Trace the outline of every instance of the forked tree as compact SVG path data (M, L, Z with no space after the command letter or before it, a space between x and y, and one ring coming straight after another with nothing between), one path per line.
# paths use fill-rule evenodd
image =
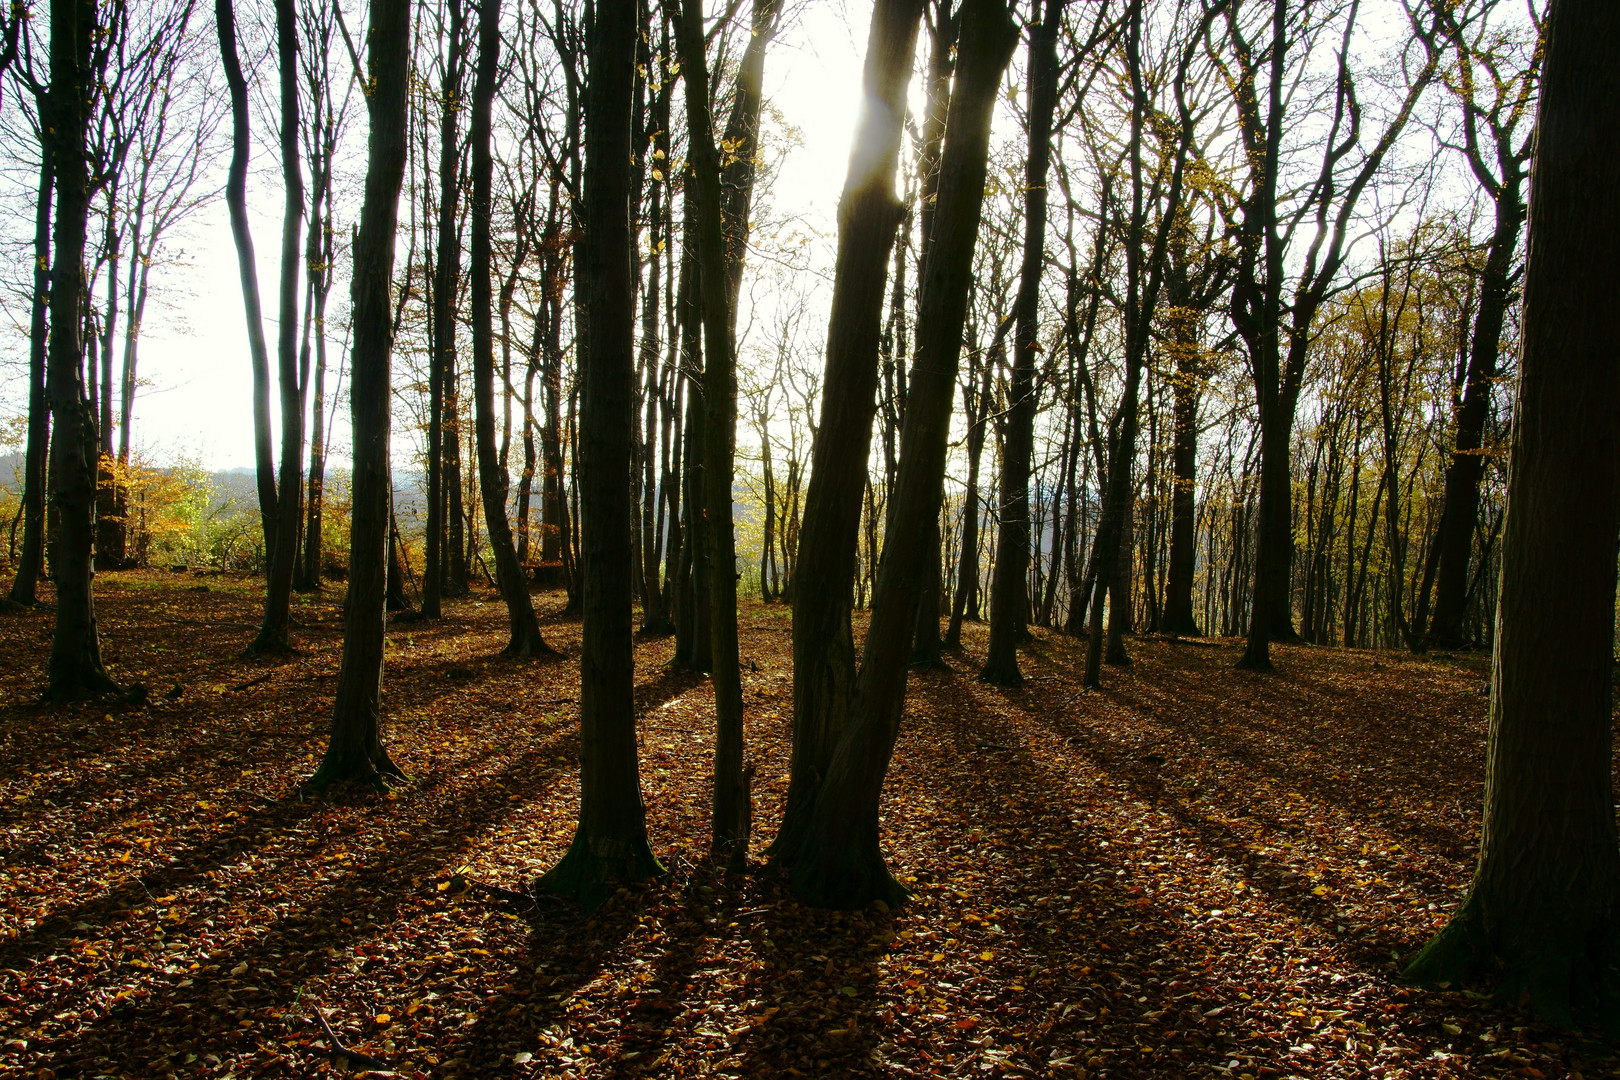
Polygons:
M878 900L897 905L907 894L886 868L879 842L881 793L899 730L916 607L935 564L925 557L925 546L935 541L955 386L985 186L991 118L1001 80L1019 35L1003 0L966 0L962 9L961 44L941 160L935 224L918 307L918 334L892 511L873 596L872 613L848 721L823 781L791 880L794 892L808 904L857 909ZM838 394L829 374L826 394Z
M793 624L794 702L792 758L784 819L769 854L787 866L796 861L820 790L846 722L856 674L850 607L879 371L879 344L887 260L904 211L894 192L902 126L923 0L877 0L872 13L863 79L865 98L838 212L839 234L820 414L800 536Z
M389 779L405 779L383 746L380 711L384 653L391 490L391 358L395 329L391 298L399 197L405 171L411 0L372 0L368 53L370 139L361 216L355 243L351 292L353 331L350 392L353 449L350 545L343 649L328 749L309 785L315 789L341 780L360 779L382 789Z
M1620 170L1620 128L1608 120L1620 114L1620 7L1605 0L1553 0L1549 12L1525 280L1522 352L1509 481L1490 706L1486 786L1479 863L1466 901L1408 968L1408 977L1431 984L1494 976L1507 999L1526 998L1539 1016L1556 1025L1599 1024L1611 1037L1620 1032L1620 848L1617 844L1612 775L1613 641L1617 534L1620 530L1620 328L1612 315L1620 253L1620 206L1612 197L1613 178Z

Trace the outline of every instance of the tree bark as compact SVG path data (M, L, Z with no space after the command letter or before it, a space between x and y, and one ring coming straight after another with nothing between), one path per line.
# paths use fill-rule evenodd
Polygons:
M96 15L91 0L52 0L49 104L54 175L57 194L50 300L51 321L46 390L51 412L52 497L58 514L58 533L51 565L56 589L56 617L48 665L48 699L63 702L118 690L101 661L92 587L92 553L95 525L97 431L95 415L85 392L81 368L84 290L84 258L89 204L86 153L86 82L98 76L85 61L86 43Z
M1468 595L1469 567L1478 515L1479 488L1488 456L1483 451L1483 436L1498 366L1502 332L1511 303L1512 266L1525 213L1521 191L1523 174L1515 170L1508 173L1495 195L1495 225L1488 246L1461 404L1456 413L1455 445L1445 474L1444 501L1436 543L1438 551L1435 604L1428 633L1430 643L1443 649L1464 645L1463 620Z
M51 254L50 249L53 188L53 153L45 125L41 125L41 162L35 216L33 291L30 334L28 430L25 454L23 508L24 539L17 569L8 593L8 602L31 607L38 602L37 585L44 559L45 509L50 416L47 394L47 347L50 310Z
M1620 337L1612 313L1620 251L1620 209L1609 195L1620 161L1620 129L1602 119L1620 114L1620 74L1611 61L1620 44L1620 8L1601 0L1555 0L1550 7L1525 279L1523 343L1497 615L1481 849L1471 892L1448 924L1413 961L1407 976L1430 983L1494 976L1509 999L1526 996L1535 1012L1554 1026L1598 1025L1611 1037L1620 1029L1616 902L1620 873L1611 772L1616 537L1620 527Z
M769 853L786 866L799 857L822 783L844 729L855 679L851 607L878 375L879 340L888 256L904 210L893 193L903 118L923 0L876 0L871 20L863 80L865 99L839 208L839 236L820 413L799 541L793 616L794 690L793 748L784 820Z
M871 619L850 717L817 798L808 833L792 874L792 889L804 903L835 908L862 908L877 899L895 905L907 895L885 866L879 842L881 792L898 733L907 677L908 628L925 585L925 551L939 513L955 381L984 194L991 116L1003 74L1018 37L1004 0L964 0L956 81L941 160L934 233L919 302L916 356L907 404L893 514L874 591ZM845 466L865 473L864 457Z
M1029 29L1028 147L1025 171L1024 208L1025 227L1020 282L1015 302L1014 362L1009 387L1009 404L1000 485L1001 502L991 594L991 617L987 659L979 675L981 681L1004 686L1020 686L1024 681L1017 662L1017 645L1026 638L1030 606L1027 582L1031 544L1029 487L1036 407L1035 369L1041 276L1043 272L1047 215L1047 180L1057 88L1057 39L1063 14L1064 0L1046 0L1043 19Z
M599 7L589 47L585 148L583 264L578 280L588 287L587 362L583 374L581 488L584 602L581 656L581 796L577 831L564 857L536 885L594 906L619 882L662 872L648 844L638 770L634 692L633 607L628 573L632 530L630 441L634 424L634 293L629 206L631 182L631 104L637 33L635 5L619 4Z
M509 477L500 459L495 434L493 306L491 222L493 179L491 124L499 61L499 0L480 0L477 31L478 55L473 86L471 129L471 225L470 250L476 445L486 531L496 571L497 585L507 610L511 635L502 655L514 657L557 655L543 639L514 544L506 510Z
M248 91L238 56L232 0L215 0L216 25L231 103L232 123L232 150L225 191L243 296L253 380L253 412L256 480L265 555L266 577L270 577L276 531L277 495L269 405L270 368L267 345L264 335L256 259L246 205L246 185L252 139L249 116Z
M297 38L297 17L294 0L275 0L277 49L280 72L280 145L285 195L281 250L278 351L281 423L281 455L274 543L271 550L271 568L260 629L249 650L253 654L276 654L289 652L290 601L301 527L304 390L298 359L299 248L305 196L298 141L299 120Z
M399 195L405 171L411 0L372 0L368 51L370 91L366 99L370 120L369 151L359 229L354 245L351 296L354 333L351 357L350 397L354 455L351 489L351 529L343 646L329 746L309 785L317 789L338 781L358 778L382 790L390 779L406 779L382 745L380 696L383 670L392 483L390 463L391 360L394 332L391 299Z

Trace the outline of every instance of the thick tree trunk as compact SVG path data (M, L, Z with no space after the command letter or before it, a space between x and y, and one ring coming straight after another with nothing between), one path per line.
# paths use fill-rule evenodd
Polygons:
M271 570L260 629L249 651L256 654L275 654L289 652L290 601L302 525L301 513L304 391L298 360L299 249L305 197L298 142L299 120L297 34L297 17L294 0L275 0L277 47L280 74L280 114L282 167L285 195L281 250L278 351L282 439L275 538L271 553Z
M638 770L635 717L632 596L626 567L631 554L630 446L634 392L633 277L629 207L631 156L631 104L637 29L634 4L599 7L591 43L586 115L586 161L582 282L588 286L587 353L583 390L581 485L584 605L581 682L581 796L577 831L565 857L539 880L537 886L593 905L609 895L615 883L656 874L662 871L648 844Z
M96 76L82 59L95 15L91 0L52 0L50 11L51 39L49 104L54 175L57 194L50 301L51 321L46 390L51 412L52 497L58 514L58 534L51 562L56 589L56 618L48 665L48 698L57 703L118 690L102 664L92 590L96 484L95 463L98 444L95 419L81 376L85 244L88 209L86 141L86 81Z
M1044 17L1029 30L1028 148L1025 171L1024 208L1025 227L1019 289L1015 302L1014 362L1009 387L1009 404L1001 473L999 522L991 594L991 618L987 658L978 678L1003 687L1023 685L1016 654L1017 645L1026 638L1030 607L1027 580L1031 544L1029 487L1036 407L1035 368L1041 276L1044 268L1048 173L1052 125L1057 93L1057 40L1063 13L1063 0L1046 0Z
M851 608L878 376L879 341L888 255L904 211L894 194L901 130L923 0L876 0L871 20L863 81L866 95L839 209L839 237L819 420L799 542L793 623L794 683L793 751L784 819L770 854L785 865L799 857L822 783L844 728L856 677Z
M28 426L25 454L23 507L23 543L17 568L8 595L9 603L31 606L38 602L37 585L43 566L48 445L50 426L50 411L46 394L47 374L47 346L50 309L50 238L53 189L53 153L48 136L41 132L42 155L35 215L34 270L30 336Z
M253 381L253 414L256 482L260 511L267 581L271 571L276 530L277 496L270 418L270 371L267 345L264 335L256 259L246 205L246 182L252 141L247 86L238 57L232 0L215 0L215 17L231 104L232 122L232 151L225 190L244 303Z
M392 319L391 294L399 194L405 169L411 0L372 0L369 42L370 90L366 100L370 118L369 152L351 290L353 330L350 390L354 453L351 493L352 514L343 648L329 747L309 786L316 788L354 778L382 789L389 779L405 779L382 745L380 699L383 669L391 493L390 446Z
M1620 76L1611 60L1620 46L1620 8L1603 0L1553 0L1548 21L1525 285L1523 345L1498 604L1481 851L1472 890L1449 924L1415 959L1407 976L1425 982L1454 982L1474 976L1494 977L1509 1000L1524 996L1543 1019L1559 1027L1596 1023L1611 1039L1620 1029L1620 931L1615 920L1620 871L1611 772L1616 535L1620 527L1620 335L1612 313L1620 255L1620 208L1609 195L1620 164L1620 128L1593 119L1620 115Z
M792 874L792 889L801 900L819 906L859 909L878 899L896 905L907 895L885 866L879 842L881 791L898 733L907 679L908 627L925 586L926 545L939 512L957 366L984 194L991 116L1003 74L1018 36L1004 0L964 0L956 82L942 154L934 233L919 302L916 356L908 397L891 530L886 538L853 709L818 794L809 830ZM864 471L864 458L847 466Z
M506 508L509 481L498 452L495 433L493 309L491 217L493 178L491 119L499 64L499 0L481 0L478 19L478 55L473 88L471 130L470 253L476 445L485 524L496 572L496 582L509 616L510 639L502 655L513 657L556 655L543 639L512 538Z

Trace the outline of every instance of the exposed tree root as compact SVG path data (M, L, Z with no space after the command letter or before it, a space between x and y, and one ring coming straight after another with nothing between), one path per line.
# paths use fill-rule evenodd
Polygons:
M390 781L408 784L409 778L391 759L379 744L368 753L330 748L314 774L299 787L300 795L319 793L336 784L348 781L359 781L369 786L380 795L391 790Z
M1498 1001L1526 1006L1542 1021L1560 1030L1599 1030L1608 1040L1620 1039L1620 937L1612 915L1562 930L1542 921L1525 932L1512 933L1501 927L1493 933L1476 893L1471 895L1446 926L1419 951L1403 973L1404 979L1420 985L1440 987L1479 982L1493 984Z
M666 870L653 854L644 837L631 841L607 837L587 839L583 829L577 830L569 849L558 863L534 882L533 889L576 900L588 910L596 908L622 885L662 875Z
M1025 680L1015 660L1005 663L998 663L993 660L987 661L977 677L978 681L991 685L1009 688L1023 687Z
M855 841L829 849L812 835L791 871L790 880L793 894L808 906L841 910L860 910L880 901L892 910L904 905L909 898L909 891L895 879L886 866L874 834L870 844Z

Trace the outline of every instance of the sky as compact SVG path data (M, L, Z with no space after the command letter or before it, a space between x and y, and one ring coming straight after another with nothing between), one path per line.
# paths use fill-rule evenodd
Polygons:
M141 373L151 382L137 396L133 432L136 445L159 462L181 456L214 470L253 467L251 374L236 258L223 196L197 213L188 230L185 265L164 268L166 304L149 312L143 334ZM870 10L870 0L811 0L792 11L766 59L767 100L799 134L781 162L771 199L775 219L792 213L796 227L817 235L810 258L830 264L832 231L859 102L860 74ZM281 189L261 149L248 188L267 338L274 346ZM334 467L344 467L348 454L347 389L345 384L333 433ZM349 268L340 264L336 289L347 295ZM341 339L342 328L334 323L329 336Z

